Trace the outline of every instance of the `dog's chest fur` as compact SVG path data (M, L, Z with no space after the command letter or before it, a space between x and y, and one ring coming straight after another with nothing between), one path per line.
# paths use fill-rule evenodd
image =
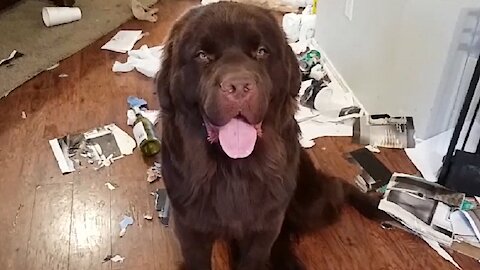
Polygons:
M282 218L295 189L296 177L295 163L298 157L287 150L287 145L277 136L269 135L267 130L266 138L259 140L252 155L246 159L238 160L233 160L226 158L219 148L210 146L203 138L190 137L188 141L183 141L183 148L176 145L166 145L162 153L163 171L165 181L174 209L174 215L176 219L180 219L199 231L215 233L221 236L241 236L246 230L253 231L264 230L274 220ZM194 159L189 157L195 155ZM177 142L182 141L178 138Z

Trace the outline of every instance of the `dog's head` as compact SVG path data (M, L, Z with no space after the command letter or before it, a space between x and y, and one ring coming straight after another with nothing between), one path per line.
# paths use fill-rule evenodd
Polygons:
M286 41L283 33L274 17L267 11L257 7L235 3L224 2L200 7L190 10L175 23L165 45L165 52L162 69L157 79L160 102L163 112L167 115L183 114L197 117L205 125L206 137L211 143L219 143L226 154L232 158L244 158L251 154L254 148L257 138L262 136L262 127L266 124L278 129L286 117L292 119L295 109L295 100L300 84L300 77L297 61ZM279 113L284 117L276 117Z

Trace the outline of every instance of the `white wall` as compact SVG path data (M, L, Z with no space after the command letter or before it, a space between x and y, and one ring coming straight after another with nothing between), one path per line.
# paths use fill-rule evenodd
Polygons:
M369 113L388 113L392 115L413 115L418 138L428 138L445 130L456 122L456 114L451 112L457 107L471 77L472 65L479 54L469 47L479 41L471 39L478 29L478 17L468 14L475 10L480 14L480 0L354 0L353 18L351 22L344 14L345 0L319 0L317 12L316 39L328 58ZM467 66L467 72L463 72Z

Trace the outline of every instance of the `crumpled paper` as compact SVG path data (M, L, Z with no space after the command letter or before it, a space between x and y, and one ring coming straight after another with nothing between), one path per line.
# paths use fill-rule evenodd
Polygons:
M132 0L131 2L131 6L132 12L135 18L139 20L142 20L152 22L156 22L158 18L156 14L159 10L158 8L151 8L144 5L136 0Z
M282 22L282 26L287 38L288 42L291 43L299 41L305 41L309 39L314 37L315 31L315 21L316 15L308 14L304 14L288 13L284 15Z
M121 63L117 61L114 62L112 69L113 72L129 72L135 69L139 72L150 78L154 78L160 69L161 63L161 58L163 54L163 45L149 48L147 45L143 45L137 50L132 50L128 51L128 57L126 63Z

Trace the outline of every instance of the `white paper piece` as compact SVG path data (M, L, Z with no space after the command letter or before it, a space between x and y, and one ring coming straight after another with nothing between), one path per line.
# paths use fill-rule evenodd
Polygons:
M379 153L381 152L379 148L375 146L369 145L368 145L364 147L366 148L366 149L373 153Z
M68 154L65 155L64 152L61 147L58 139L57 139L48 140L58 164L60 169L62 173L69 173L75 171L74 165L72 161L68 158Z
M480 242L480 228L477 227L475 222L468 212L466 211L462 211L463 214L468 221L471 226L472 230L474 231L475 235Z
M110 190L115 190L116 188L114 185L109 182L105 183L105 186Z
M453 265L459 269L462 269L455 261L451 255L442 248L439 243L424 236L421 236L424 241L433 249L442 257L446 260L453 264Z
M158 110L142 110L141 113L141 115L148 119L153 125L157 124L160 116L160 111ZM136 118L136 113L131 109L130 108L127 112L127 125L132 126L133 126L134 123L137 117Z
M475 233L467 218L464 213L460 210L458 210L450 214L450 219L452 223L453 230L456 235L469 236L475 236Z
M104 127L111 131L114 136L118 146L120 150L123 155L130 155L134 152L133 151L136 146L135 140L124 131L114 124L111 124Z
M306 121L299 123L301 131L301 135L303 140L311 140L322 137L331 136L353 136L353 126L351 125L340 123L321 123L311 120L310 121Z
M141 30L120 30L113 38L100 48L102 49L121 53L125 53L128 51L132 50L136 42L142 38L143 37L142 32Z
M57 63L47 68L46 71L48 71L52 70L56 68L61 64Z
M111 71L116 72L129 72L135 69L139 72L150 78L154 78L160 69L161 63L161 59L163 50L163 46L158 46L150 48L149 49L147 45L143 45L139 50L132 50L128 52L128 57L126 62L122 63L115 61Z
M8 57L0 60L0 65L7 61L11 60L16 55L17 51L15 50L13 50Z
M116 255L114 256L110 259L112 262L119 263L117 262L122 263L123 263L123 262L125 259L126 258L119 255Z

